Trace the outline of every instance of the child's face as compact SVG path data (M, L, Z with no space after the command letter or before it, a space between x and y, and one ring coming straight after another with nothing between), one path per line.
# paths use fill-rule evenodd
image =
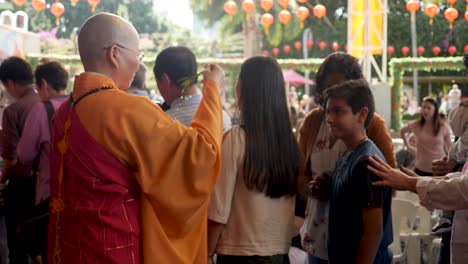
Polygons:
M333 135L338 138L342 139L346 138L350 135L352 135L360 126L362 129L365 118L365 116L363 120L363 115L362 110L353 115L352 107L348 105L344 99L338 98L329 98L327 102L326 116L326 120L330 128Z

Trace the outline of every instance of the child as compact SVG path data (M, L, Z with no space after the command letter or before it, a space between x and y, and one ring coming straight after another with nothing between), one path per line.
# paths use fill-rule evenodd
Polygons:
M391 263L391 258L388 252L388 246L392 243L391 220L391 188L375 188L370 184L378 178L367 170L369 156L378 155L381 159L385 159L373 142L367 138L366 129L374 113L374 99L367 83L364 79L345 82L329 88L325 92L325 98L327 103L326 112L326 119L334 137L342 140L346 147L346 151L338 160L333 174L330 198L328 238L328 253L330 263Z

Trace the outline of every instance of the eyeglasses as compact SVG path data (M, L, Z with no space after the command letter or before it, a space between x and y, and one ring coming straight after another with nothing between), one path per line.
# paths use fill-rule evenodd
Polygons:
M131 51L136 52L138 54L137 57L138 61L142 61L144 57L144 53L138 50L133 49L129 48L126 47L119 44L112 44L112 45L108 47L104 47L104 49L108 49L115 45L116 47Z

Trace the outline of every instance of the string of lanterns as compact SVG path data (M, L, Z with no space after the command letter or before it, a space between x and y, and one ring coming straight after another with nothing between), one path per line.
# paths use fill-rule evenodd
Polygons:
M56 23L59 24L60 18L63 14L65 12L65 8L63 4L59 0L55 0L55 2L51 5L50 6L50 11L56 18ZM46 0L32 0L31 4L34 10L38 11L36 12L41 12L45 9L47 5ZM100 0L87 0L88 3L91 7L91 12L95 13L96 6L102 1ZM29 1L25 0L13 0L14 4L19 7L24 5ZM81 0L70 0L71 5L74 6Z

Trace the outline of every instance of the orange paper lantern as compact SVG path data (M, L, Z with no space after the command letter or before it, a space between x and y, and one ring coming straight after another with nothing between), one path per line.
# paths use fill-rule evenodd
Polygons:
M387 53L390 57L391 56L394 54L395 50L396 49L392 46L388 46L387 49Z
M13 3L18 6L20 6L24 5L27 1L28 0L13 0Z
M273 48L272 53L276 56L278 56L280 52L279 48Z
M407 56L408 55L410 51L409 47L405 46L404 45L401 49L402 54L405 56Z
M425 50L426 49L422 46L418 46L417 48L417 52L419 56L422 56L424 54Z
M467 10L464 15L465 20L468 21L468 10ZM468 9L468 4L467 7Z
M232 0L228 0L224 5L224 11L229 14L230 18L231 22L232 21L233 15L237 10L237 4Z
M249 18L249 14L253 11L255 10L255 2L252 0L244 0L242 4L243 11L244 10L247 14L247 19Z
M449 3L452 8L453 6L457 1L458 0L456 0L446 0L447 2L448 3Z
M468 45L465 45L463 49L464 51L464 53L468 53Z
M438 56L440 54L441 50L442 49L438 46L434 46L432 49L433 54L436 56Z
M314 41L310 39L308 40L307 41L307 46L310 48L312 48L314 44Z
M296 41L294 44L295 49L298 51L302 48L302 43L300 41Z
M78 0L70 0L70 1L72 5L73 6L74 6L80 1Z
M261 6L265 11L266 12L267 12L272 9L272 8L274 5L274 1L272 0L262 0L261 2Z
M332 50L336 52L337 51L338 51L340 46L339 45L337 42L333 42L331 48L332 46Z
M88 4L91 5L91 12L94 13L97 5L99 4L101 0L88 0Z
M324 50L326 49L327 45L328 44L324 41L320 41L318 45L319 47L319 49Z
M297 0L297 2L302 3L307 3L307 0Z
M457 51L457 48L454 46L452 45L448 47L448 53L453 56Z
M38 12L40 12L46 8L46 1L44 0L33 0L32 3L32 7Z
M263 50L262 54L264 55L262 56L269 57L270 55L269 51L265 50Z
M308 8L302 6L297 9L296 14L299 19L301 22L300 26L302 27L300 28L304 28L304 20L305 20L309 17L310 13Z
M408 0L410 1L406 2L406 7L409 12L415 12L419 10L420 6L420 2L417 0Z
M285 45L283 48L284 52L287 54L291 52L291 46L289 45Z
M50 6L50 11L56 18L56 24L58 25L60 20L59 20L61 15L63 15L65 8L62 3L58 2L53 3L51 7Z
M289 0L280 0L278 1L280 6L284 9L288 8L289 4Z
M450 24L449 28L452 29L453 27L453 21L455 21L458 17L458 13L457 9L450 7L449 8L448 7L444 13L444 17L448 20Z
M291 18L291 13L287 10L282 10L278 15L279 20L282 24L286 24L290 22Z
M319 19L320 19L326 15L326 7L320 4L318 4L313 8L313 12L314 16L315 16Z
M269 28L274 22L274 18L271 14L267 13L266 13L261 16L261 22L262 24L265 28L265 34L268 35L269 33Z
M432 3L428 3L425 8L425 12L430 18L429 24L430 22L431 26L433 22L433 17L437 15L438 14L440 10L438 6Z

